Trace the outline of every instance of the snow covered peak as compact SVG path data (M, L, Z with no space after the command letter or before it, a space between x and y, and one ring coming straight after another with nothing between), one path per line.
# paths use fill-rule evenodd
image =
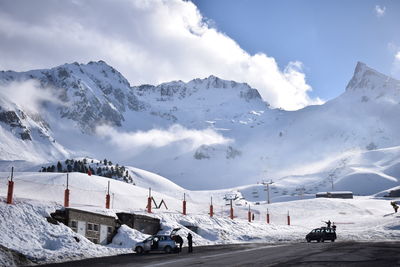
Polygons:
M354 74L352 78L346 87L346 91L349 91L361 89L365 89L372 90L387 87L391 87L391 88L399 86L400 82L373 69L368 66L364 63L358 62L355 69Z

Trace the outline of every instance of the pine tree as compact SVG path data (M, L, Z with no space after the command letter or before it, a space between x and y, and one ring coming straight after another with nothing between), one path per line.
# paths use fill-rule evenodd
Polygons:
M74 161L73 166L73 170L74 172L78 172L79 171L78 166L78 162L76 161Z
M57 166L57 172L62 172L62 163L61 165L60 161L58 161Z
M106 158L105 158L103 162L105 166L106 164L107 166L107 162L108 162Z

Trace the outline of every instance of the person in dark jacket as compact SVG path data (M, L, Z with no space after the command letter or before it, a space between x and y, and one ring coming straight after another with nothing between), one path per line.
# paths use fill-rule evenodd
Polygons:
M182 246L184 241L183 240L181 236L177 235L173 237L174 241L179 244L179 252L182 252Z
M397 212L399 207L395 201L393 201L389 204L391 204L395 211L396 214Z
M331 226L331 221L329 220L326 222L325 223L327 224L327 228L330 228Z
M188 241L188 253L192 253L193 252L193 248L192 237L191 233L188 233L187 237Z

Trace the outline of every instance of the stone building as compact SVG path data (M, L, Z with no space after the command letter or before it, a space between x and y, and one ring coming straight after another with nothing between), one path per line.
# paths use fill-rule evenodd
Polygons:
M118 221L117 221L119 225L125 224L131 228L135 229L143 233L153 235L157 234L160 229L160 219L159 219L144 215L133 214L129 213L117 213Z
M353 192L349 191L334 191L332 192L320 192L316 194L316 198L321 198L319 197L328 198L337 198L348 199L352 199L353 197Z
M66 208L62 210L58 210L50 215L52 218L70 227L74 231L84 236L93 243L105 245L111 242L113 237L116 232L116 218L114 217L82 210L70 208Z

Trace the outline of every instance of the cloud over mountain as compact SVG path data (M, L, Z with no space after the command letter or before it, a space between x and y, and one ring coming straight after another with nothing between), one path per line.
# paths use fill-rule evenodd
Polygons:
M47 67L68 62L77 61L81 62L102 59L119 69L129 80L131 84L156 83L179 79L186 80L198 77L205 77L213 74L222 78L248 83L259 90L263 98L273 106L291 110L322 102L319 98L314 99L307 96L311 88L307 83L302 68L301 62L291 62L281 71L274 58L262 53L251 55L244 50L232 39L211 26L200 13L194 3L177 0L169 1L87 1L83 2L71 1L53 1L41 0L36 2L16 1L0 3L0 68L20 70Z

